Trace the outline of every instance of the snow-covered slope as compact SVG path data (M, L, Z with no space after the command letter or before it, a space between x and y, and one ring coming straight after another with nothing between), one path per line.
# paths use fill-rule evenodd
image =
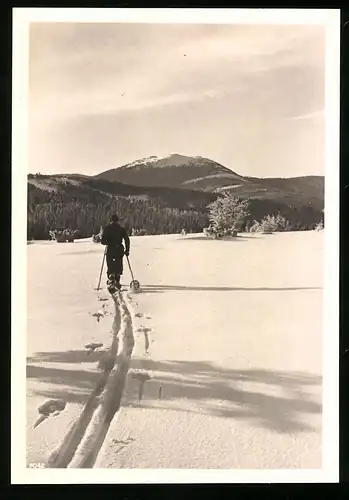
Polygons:
M111 181L116 181L137 186L156 186L177 187L189 189L212 190L223 185L232 184L237 182L241 183L244 178L231 170L212 160L199 156L186 156L175 153L164 157L153 156L141 159L120 167L104 172L95 177Z
M175 153L164 157L152 156L134 161L126 165L108 170L99 174L93 178L136 186L140 188L156 187L216 193L232 189L239 196L243 196L280 200L295 196L307 203L317 201L323 205L324 193L324 176L313 176L293 178L259 178L245 177L211 159L199 156L187 156ZM293 199L292 204L296 204Z

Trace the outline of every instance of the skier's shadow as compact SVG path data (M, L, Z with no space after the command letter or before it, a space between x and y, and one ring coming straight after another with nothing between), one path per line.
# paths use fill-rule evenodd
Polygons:
M258 291L262 292L277 291L288 291L311 290L321 290L322 287L279 287L231 287L221 286L223 287L215 286L197 286L175 285L145 285L141 287L141 293L162 293L168 291L222 291L220 292L229 291L251 291L253 292Z

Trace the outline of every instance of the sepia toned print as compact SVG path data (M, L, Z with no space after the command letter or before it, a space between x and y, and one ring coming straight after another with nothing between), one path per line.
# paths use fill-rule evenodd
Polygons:
M29 24L28 158L27 185L26 470L53 469L183 470L262 471L319 471L324 467L324 381L325 241L328 219L325 213L326 117L326 28L324 24L280 23L189 23L34 21Z

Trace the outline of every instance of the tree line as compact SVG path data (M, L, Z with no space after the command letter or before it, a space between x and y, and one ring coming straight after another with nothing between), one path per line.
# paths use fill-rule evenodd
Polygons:
M98 233L101 227L108 223L113 213L117 213L123 225L134 234L167 234L180 233L182 229L194 233L201 232L210 224L210 208L201 203L188 208L171 207L145 196L109 196L101 192L94 192L92 196L86 193L72 197L64 193L45 191L29 184L28 189L28 205L27 238L37 240L50 239L49 231L62 229L79 230L79 237L86 238ZM255 220L262 220L266 215L280 213L287 219L289 230L301 230L312 229L323 219L321 210L308 206L288 205L270 200L251 199L247 200L248 211L240 225L240 231L248 231L253 224Z
M106 203L86 203L79 201L61 202L61 201L32 204L28 211L27 238L36 240L49 239L49 231L59 229L79 229L79 237L86 238L98 233L101 226L105 226L109 221L113 213L119 214L121 222L131 234L132 229L134 233L141 231L145 234L161 234L178 233L184 228L192 232L200 232L207 223L208 219L206 214L195 210L162 207L157 204L144 200L124 198L120 197Z

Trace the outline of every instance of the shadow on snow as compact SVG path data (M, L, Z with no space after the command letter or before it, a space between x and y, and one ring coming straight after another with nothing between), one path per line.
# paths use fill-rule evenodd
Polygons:
M142 402L138 402L138 382L129 377L123 401L123 406L190 412L226 418L250 420L253 425L270 429L282 433L294 433L312 429L307 420L310 414L321 414L321 404L311 399L304 389L311 386L321 386L322 380L320 376L291 372L279 372L260 369L237 370L220 368L207 361L198 362L186 361L157 361L141 358L134 358L131 362L131 368L149 370L153 378L145 384ZM72 403L85 403L101 375L98 371L79 370L52 368L45 366L27 365L27 380L35 379L48 385L48 390L34 390L34 394L49 398L61 398ZM66 352L39 353L28 359L28 363L41 362L84 363L98 360L103 354L103 350L87 356L85 351L68 351ZM268 394L267 386L274 386L273 390L277 394ZM162 397L158 399L160 385L162 389ZM248 389L249 382L253 384L252 388Z

